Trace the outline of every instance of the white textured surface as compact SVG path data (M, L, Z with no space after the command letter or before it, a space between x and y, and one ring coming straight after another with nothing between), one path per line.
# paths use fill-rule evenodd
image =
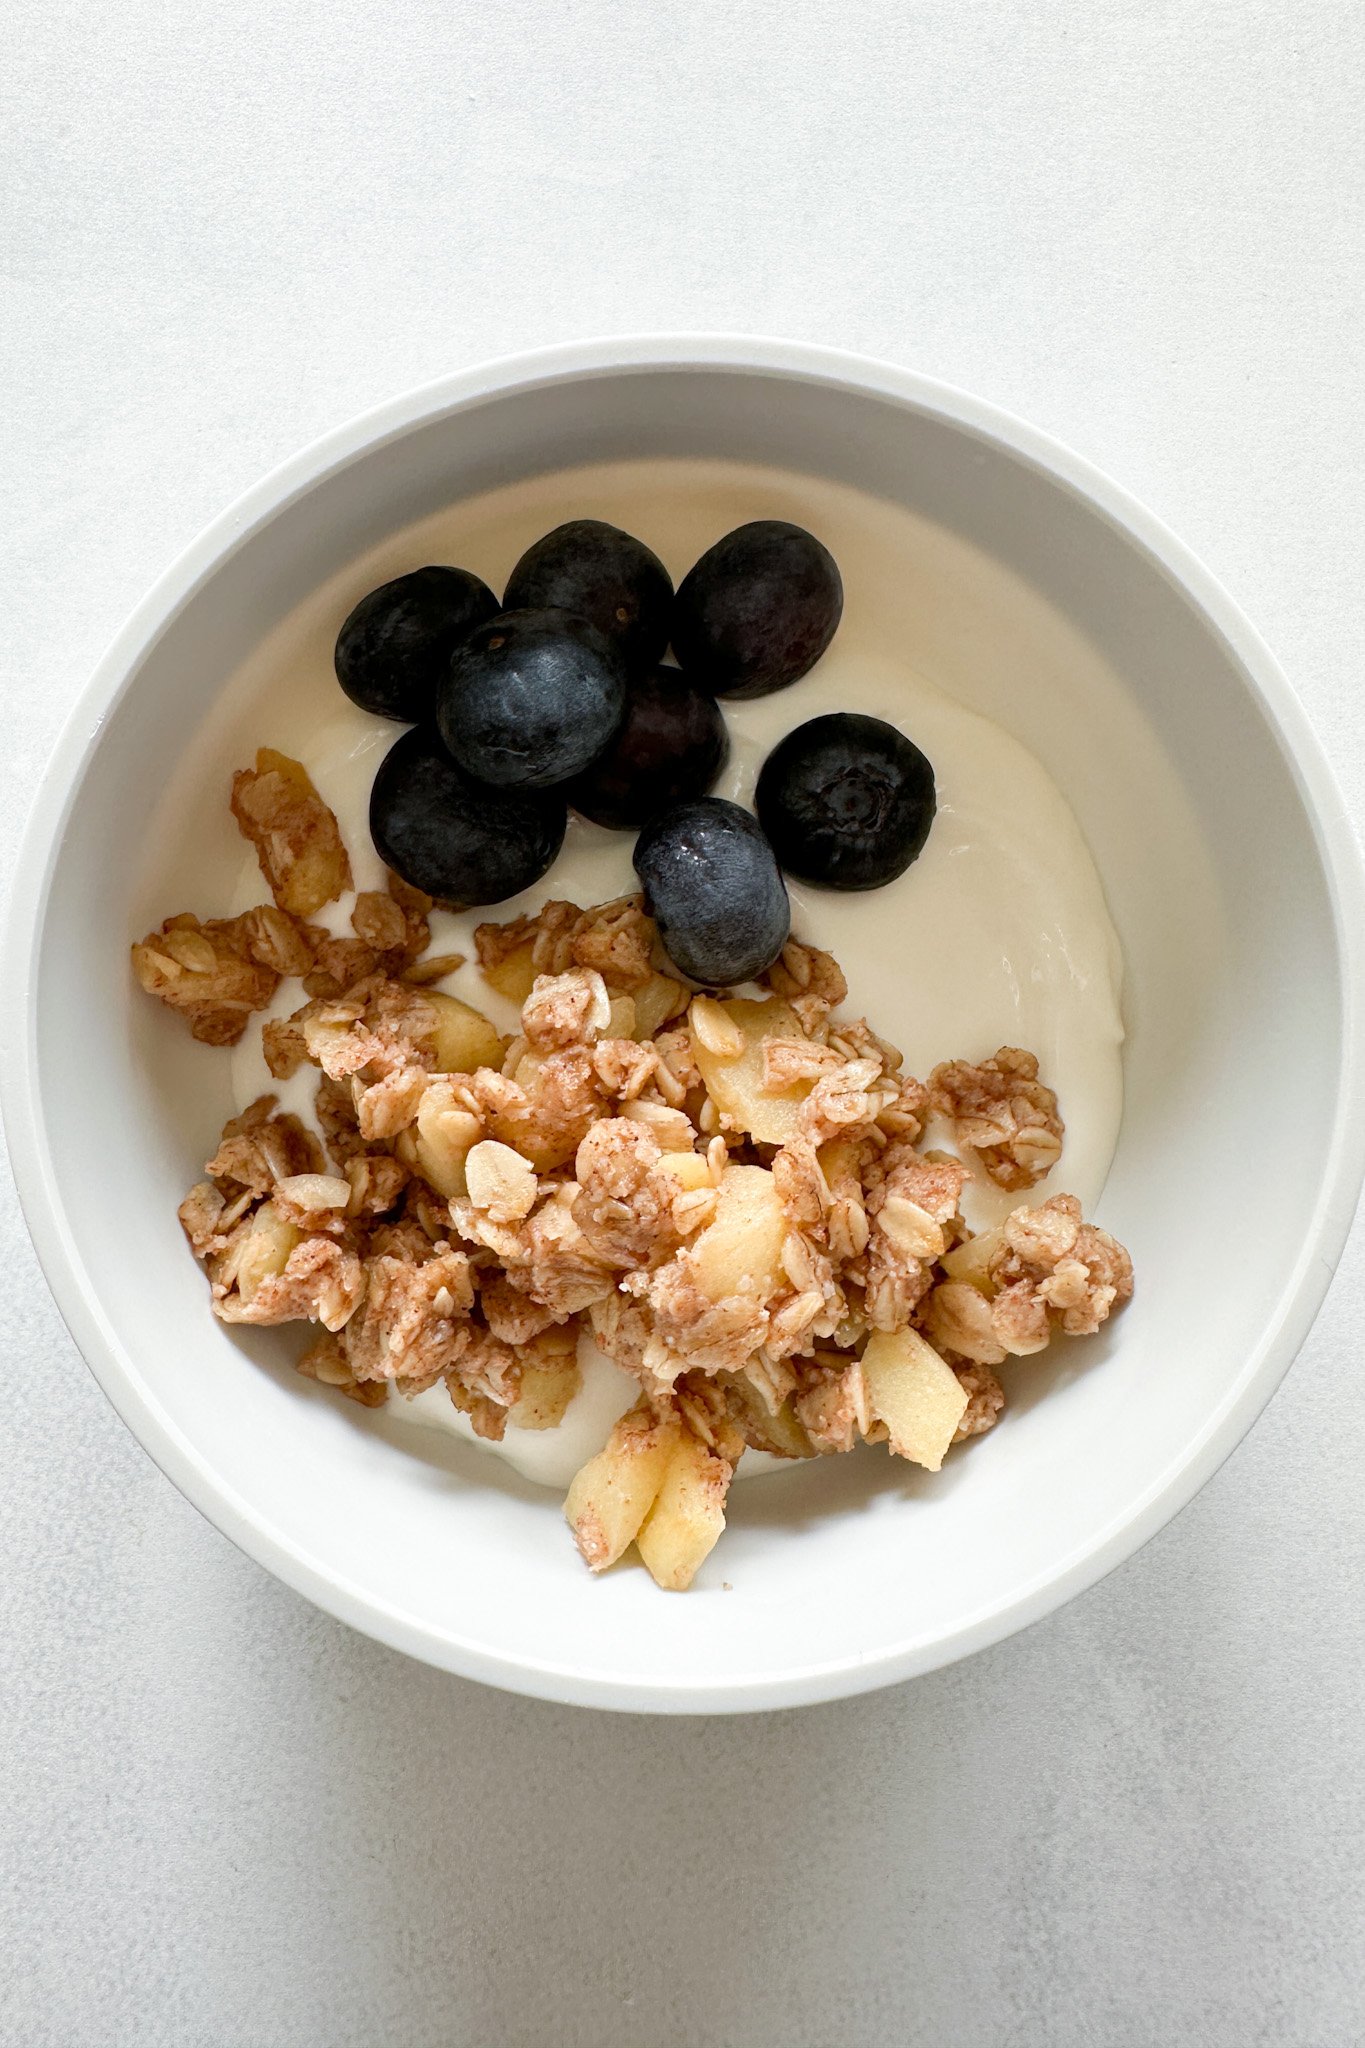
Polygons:
M245 1562L176 1496L109 1411L57 1323L10 1199L0 1275L6 1378L0 1697L0 2039L33 2048L334 2048L488 2042L507 2048L871 2048L910 2042L1089 2048L1345 2048L1365 2034L1365 1740L1362 1736L1365 1410L1358 1388L1365 1243L1359 1231L1312 1341L1254 1434L1178 1523L1112 1579L1030 1633L959 1668L862 1702L749 1721L649 1723L531 1705L441 1677L349 1635ZM7 0L0 152L5 286L0 295L6 853L65 706L123 616L173 554L243 485L321 430L401 387L488 355L590 332L735 327L856 346L974 388L1078 446L1163 513L1245 603L1307 700L1358 819L1365 808L1360 220L1365 176L1357 102L1365 17L1335 0L848 1L658 0L528 0L76 7Z

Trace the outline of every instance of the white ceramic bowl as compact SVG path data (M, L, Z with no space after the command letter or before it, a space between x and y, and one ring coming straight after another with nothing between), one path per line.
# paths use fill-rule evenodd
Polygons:
M1363 1166L1358 1023L1363 895L1356 851L1320 751L1276 666L1224 593L1159 524L1072 454L973 399L900 370L783 343L642 340L572 348L479 370L415 393L336 433L281 469L216 522L143 604L100 666L45 777L17 879L6 972L5 1116L22 1198L46 1273L77 1343L123 1417L177 1486L248 1553L339 1618L449 1670L555 1699L637 1710L736 1711L834 1698L927 1670L1006 1635L1101 1577L1185 1504L1259 1413L1305 1334L1347 1232ZM1036 1399L936 1479L870 1456L820 1462L736 1493L721 1589L665 1598L636 1570L590 1580L564 1537L558 1501L455 1442L427 1453L274 1364L259 1365L213 1320L173 1215L217 1121L223 1073L134 990L126 944L174 905L147 847L230 675L267 629L343 565L452 498L588 459L700 454L745 458L837 480L900 502L957 538L958 585L926 598L917 662L1030 744L1069 795L1096 857L1127 959L1126 1115L1101 1217L1135 1252L1140 1292L1126 1314L1067 1363L1039 1361ZM944 606L971 631L937 638Z

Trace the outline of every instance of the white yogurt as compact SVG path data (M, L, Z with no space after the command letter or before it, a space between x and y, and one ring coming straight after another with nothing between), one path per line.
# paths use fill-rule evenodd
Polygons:
M897 507L831 490L828 519L805 514L843 564L848 598L837 638L812 675L762 701L725 705L733 753L716 793L747 803L767 751L798 723L830 709L864 712L893 721L925 751L935 768L939 810L925 849L910 871L884 889L850 896L791 885L795 935L833 951L849 981L848 1015L864 1014L920 1076L945 1057L983 1058L1005 1043L1035 1051L1067 1124L1063 1161L1030 1201L1066 1188L1093 1213L1114 1151L1122 1108L1121 956L1092 859L1066 799L1034 756L1003 728L964 708L899 656L893 629L898 593L850 574L857 535L875 535L877 557L894 561L898 540L909 555L923 534ZM575 509L571 476L518 485L451 509L404 560L386 549L381 565L294 630L271 635L275 673L262 662L262 705L310 703L311 717L281 715L259 738L297 753L337 815L359 889L383 887L384 869L368 838L369 786L397 728L348 705L330 678L330 645L343 612L372 583L428 560L464 561L495 581L523 546ZM432 950L471 956L443 985L511 1028L516 1015L472 965L474 924L534 910L553 896L588 905L633 890L632 839L572 817L562 854L542 884L494 910L432 915ZM653 467L618 467L614 495L598 488L575 508L637 529L680 576L706 541L755 512L752 484L729 512L708 464L705 491L687 491L686 465L669 465L673 491L661 491ZM564 1486L634 1396L633 1383L586 1342L580 1351L585 1386L555 1431L509 1430L494 1451L543 1484ZM261 1056L259 1018L233 1053L234 1098L241 1104L268 1090L308 1119L317 1077L310 1068L285 1085L272 1080ZM388 1412L473 1436L440 1387ZM1018 1202L977 1177L964 1193L963 1212L980 1229ZM262 899L259 868L245 856L230 911ZM300 1000L296 983L285 984L270 1014L286 1014ZM322 919L335 933L349 930L349 898ZM857 504L857 526L840 549L843 502ZM699 499L713 509L698 541ZM489 532L507 559L489 562Z

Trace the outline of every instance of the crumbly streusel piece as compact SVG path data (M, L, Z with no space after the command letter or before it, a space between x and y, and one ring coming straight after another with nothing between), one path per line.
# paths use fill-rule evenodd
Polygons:
M268 1007L283 975L303 972L313 955L305 930L275 906L261 906L234 919L201 921L190 913L176 915L131 948L132 966L143 989L183 1016L194 1038L211 1045L230 1046L240 1041L252 1013Z
M578 1185L571 1182L555 1185L536 1210L522 1221L499 1221L465 1198L452 1199L449 1210L455 1231L461 1238L489 1253L501 1264L509 1285L527 1295L558 1320L566 1320L615 1291L615 1269L595 1251L572 1212Z
M357 1304L365 1284L345 1214L350 1192L348 1183L324 1174L321 1147L296 1117L274 1114L275 1097L265 1096L227 1124L205 1174L180 1206L180 1219L194 1253L209 1273L212 1311L223 1321L266 1325L308 1318L338 1329Z
M477 927L474 936L478 958L485 971L496 970L526 948L535 975L559 976L576 967L597 971L610 990L629 994L643 987L652 977L657 930L644 910L642 896L634 895L586 909L561 900L546 904L539 913L502 923L488 922Z
M216 1151L204 1168L211 1180L231 1182L250 1190L255 1195L265 1195L280 1181L290 1176L322 1172L324 1163L318 1141L295 1115L276 1113L277 1097L265 1094L224 1125Z
M1115 1309L1132 1296L1133 1276L1130 1254L1108 1233L1084 1222L1077 1198L1063 1193L1037 1208L1020 1207L987 1242L992 1245L979 1286L962 1280L945 1280L934 1288L922 1317L926 1334L946 1355L987 1366L997 1365L1008 1355L1028 1355L1044 1349L1055 1334L1092 1335Z
M838 1354L818 1355L806 1373L804 1384L793 1400L794 1413L817 1453L832 1454L848 1452L873 1429L873 1417L861 1361Z
M779 957L760 979L777 995L789 1001L802 996L812 996L831 1010L846 1000L848 992L846 979L831 954L789 938Z
M646 1126L626 1118L608 1118L594 1124L578 1147L574 1165L578 1189L571 1213L591 1248L605 1263L624 1269L653 1267L672 1254L682 1239L675 1218L675 1204L682 1191L675 1176L659 1168L662 1150Z
M347 1359L357 1381L403 1381L411 1391L433 1384L457 1362L460 1335L475 1300L469 1259L465 1253L448 1249L416 1263L385 1253L366 1259L364 1300L345 1329Z
M259 749L254 769L239 770L232 779L231 810L242 832L255 849L266 881L280 909L306 919L352 886L350 864L335 817L300 763L274 750Z
M968 1406L953 1438L954 1445L983 1434L993 1427L998 1420L1005 1403L1004 1391L998 1378L988 1365L970 1363L955 1368L960 1383L969 1396Z
M866 1196L869 1231L864 1258L863 1274L865 1313L871 1328L890 1332L908 1328L914 1311L933 1283L933 1269L947 1247L947 1233L957 1215L961 1191L969 1175L960 1162L941 1155L920 1156L897 1147L897 1163L877 1179Z
M652 1317L652 1340L645 1353L644 1368L650 1384L669 1386L680 1370L692 1366L705 1372L740 1371L765 1340L770 1320L766 1305L749 1294L738 1294L714 1300L697 1283L690 1255L685 1253L666 1263L649 1281L646 1298Z
M434 1065L438 1020L434 1005L420 990L377 975L355 985L343 998L315 998L290 1017L264 1029L262 1042L270 1069L283 1077L294 1070L302 1056L318 1065L332 1081L349 1084L359 1138L365 1142L388 1140L408 1128L415 1120Z
M457 1360L444 1374L444 1385L453 1405L468 1417L476 1435L490 1441L500 1441L505 1433L509 1412L519 1396L521 1368L517 1352L475 1322L469 1322L457 1334ZM417 1386L403 1391L419 1391Z
M386 1381L359 1382L352 1372L341 1335L322 1329L296 1362L296 1369L303 1375L340 1393L366 1407L379 1407L387 1399L389 1387Z
M645 912L642 897L634 895L584 911L570 941L571 956L576 966L598 971L609 988L627 993L643 988L653 975L653 956L657 940L657 928Z
M426 964L427 972L414 966L428 944L431 900L390 873L387 890L360 892L352 909L353 937L332 934L312 926L313 958L303 977L304 990L312 998L335 999L346 995L356 984L376 976L418 984L438 978L462 962L459 954Z
M519 1061L514 1079L493 1075L486 1069L461 1079L472 1108L483 1117L490 1134L524 1154L542 1173L563 1165L571 1158L592 1124L609 1110L589 1049L577 1046L548 1054L528 1053Z
M1036 1056L1018 1048L1001 1047L993 1057L979 1063L952 1060L933 1069L929 1084L931 1107L953 1121L957 1139L979 1158L984 1171L998 1185L1011 1192L1026 1189L1046 1177L1061 1156L1064 1129L1055 1093L1040 1080Z
M737 1464L745 1447L745 1435L735 1417L726 1389L708 1376L696 1372L683 1375L674 1386L674 1399L677 1411L685 1426L710 1450L732 1465Z
M850 1138L870 1132L882 1110L898 1093L895 1082L885 1083L879 1059L861 1058L843 1063L820 1078L798 1110L798 1129L819 1145L837 1138Z
M995 1304L1020 1301L1041 1303L1065 1335L1093 1334L1115 1309L1127 1301L1133 1293L1133 1268L1129 1252L1106 1231L1084 1222L1079 1201L1073 1195L1056 1195L1038 1209L1016 1209L1003 1225L1003 1246L991 1263L989 1276L998 1290Z
M345 1176L349 1190L346 1215L352 1219L369 1220L387 1217L396 1209L407 1191L411 1178L409 1168L396 1157L384 1152L356 1153L345 1162Z
M560 1051L575 1046L592 1046L606 1034L611 1020L611 1003L603 977L594 969L575 968L558 975L539 975L522 1009L522 1030L529 1045L538 1052Z
M257 1272L252 1257L255 1244L265 1234L272 1265L275 1246L269 1244L283 1218L267 1216L273 1205L268 1203L241 1224L220 1260L209 1260L214 1312L222 1321L267 1326L298 1320L316 1321L335 1332L349 1321L365 1292L365 1276L359 1259L352 1249L324 1235L299 1235L276 1270Z

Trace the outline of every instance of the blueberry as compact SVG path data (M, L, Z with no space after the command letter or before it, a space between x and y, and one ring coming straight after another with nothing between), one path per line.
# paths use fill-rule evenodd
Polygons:
M644 543L618 528L600 520L578 519L560 525L525 552L513 570L504 595L504 608L558 608L586 618L617 645L631 670L639 674L660 658L668 642L673 584L662 562Z
M922 851L936 812L934 769L921 750L891 724L861 714L837 713L816 718L794 729L768 756L759 778L754 799L758 815L783 868L801 881L847 891L877 888L905 871Z
M408 882L451 908L499 902L524 890L546 873L560 849L566 826L566 805L559 794L491 789L473 780L454 762L429 728L417 727L402 736L381 763L372 788L370 815L371 838L384 861Z
M720 696L741 699L760 697L787 686L808 672L828 646L842 616L843 592L838 567L826 548L806 530L787 522L767 520L744 524L714 543L679 585L670 634L677 660L698 682Z
M629 687L625 720L604 753L565 790L570 803L584 816L605 827L637 829L661 811L706 793L714 784L729 754L729 739L723 716L714 698L696 687L676 668L658 667Z
M589 622L561 610L504 611L483 625L456 648L437 697L436 722L448 748L470 774L487 783L505 787L544 788L566 781L584 770L610 743L624 717L627 673L617 650Z
M789 903L777 862L760 826L751 814L723 798L706 797L680 805L651 821L637 840L633 861L666 949L674 964L692 981L717 988L751 980L771 964L786 943L790 928Z
M456 643L499 609L493 593L476 575L459 568L428 566L386 583L366 595L347 616L337 639L334 658L336 673L343 690L361 709L413 724L431 714L437 688Z

